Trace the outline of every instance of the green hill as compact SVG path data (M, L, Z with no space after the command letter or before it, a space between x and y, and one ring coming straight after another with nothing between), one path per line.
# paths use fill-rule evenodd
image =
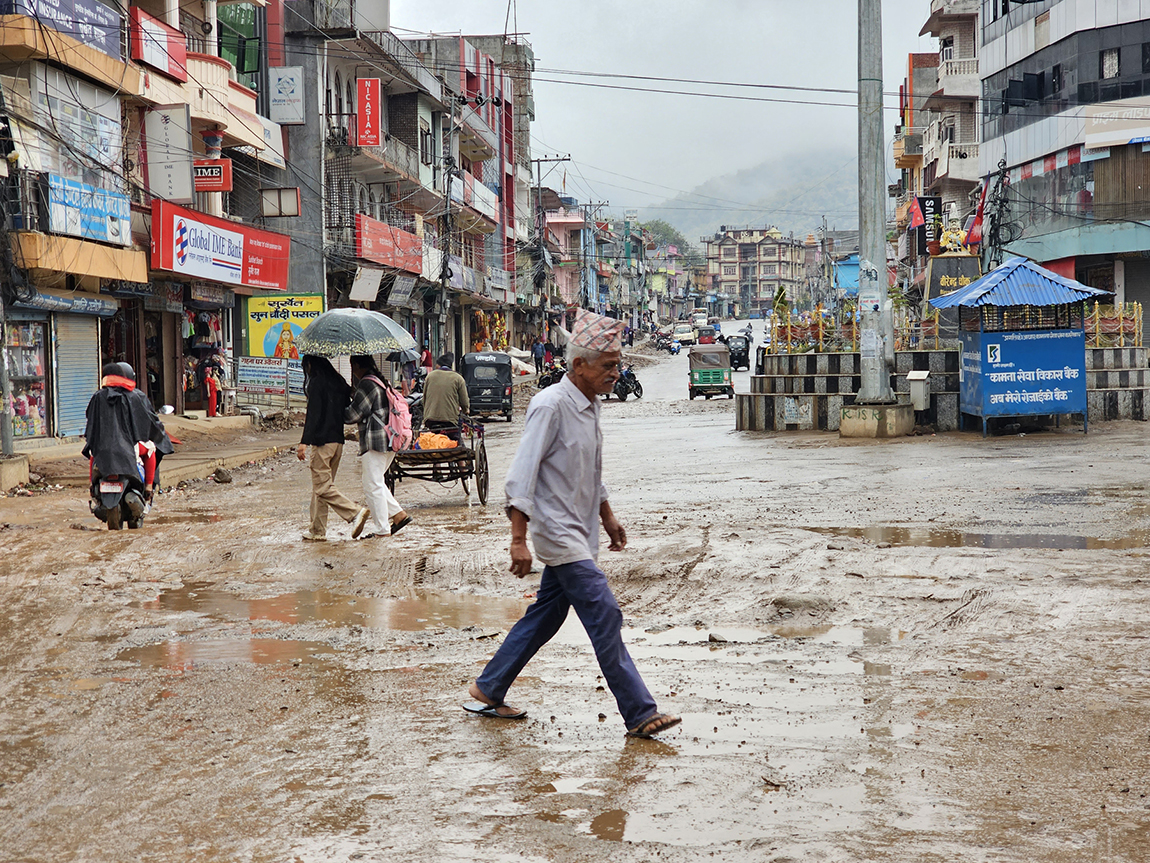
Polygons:
M853 149L805 153L767 160L756 166L714 178L692 189L690 194L680 194L639 211L641 220L663 219L678 228L692 243L697 244L701 236L712 234L723 225L732 226L772 224L785 233L803 236L821 226L824 214L830 229L848 230L857 228L857 158Z

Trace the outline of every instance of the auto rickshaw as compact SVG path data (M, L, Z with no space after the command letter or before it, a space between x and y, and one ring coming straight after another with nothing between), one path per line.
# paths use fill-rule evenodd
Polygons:
M699 394L708 399L713 395L727 395L730 399L734 397L730 352L727 344L692 345L689 355L689 396L692 400Z
M470 404L469 413L474 416L488 416L500 413L509 423L512 419L512 363L510 355L498 352L487 351L467 353L462 359L461 372L467 387Z
M750 368L750 343L747 337L742 335L732 335L727 338L726 342L730 352L731 369L737 369L741 367Z

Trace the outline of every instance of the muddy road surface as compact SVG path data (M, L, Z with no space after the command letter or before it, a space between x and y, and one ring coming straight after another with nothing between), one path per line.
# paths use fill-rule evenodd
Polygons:
M416 521L395 538L348 541L348 526L332 521L329 543L301 543L310 485L306 467L291 456L236 471L233 484L198 483L164 497L142 531L98 532L80 490L0 500L0 859L15 861L612 861L720 859L738 861L1145 861L1150 847L1150 527L1145 424L986 439L961 434L880 442L842 442L832 435L735 433L730 400L687 401L686 354L640 367L646 398L603 404L606 479L631 544L601 557L625 612L629 648L661 708L682 714L683 725L656 741L628 740L582 629L573 619L529 666L508 697L531 715L514 723L464 714L465 689L528 603L536 583L509 576L501 486L523 422L487 425L493 496L487 508L456 486L404 481L396 493ZM338 483L359 500L358 459L349 447Z

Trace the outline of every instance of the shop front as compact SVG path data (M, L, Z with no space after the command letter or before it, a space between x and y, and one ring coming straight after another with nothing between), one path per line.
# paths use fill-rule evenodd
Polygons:
M92 394L100 387L100 321L114 315L117 310L117 301L96 296L37 290L6 309L5 352L13 398L13 435L17 444L33 444L38 439L80 436L84 433L86 408Z

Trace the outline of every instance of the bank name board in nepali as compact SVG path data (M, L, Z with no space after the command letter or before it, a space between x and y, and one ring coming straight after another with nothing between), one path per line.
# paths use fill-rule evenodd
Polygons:
M284 235L213 217L160 200L154 200L152 216L153 222L152 265L155 269L231 284L248 286L265 290L286 290L290 252L290 238Z

